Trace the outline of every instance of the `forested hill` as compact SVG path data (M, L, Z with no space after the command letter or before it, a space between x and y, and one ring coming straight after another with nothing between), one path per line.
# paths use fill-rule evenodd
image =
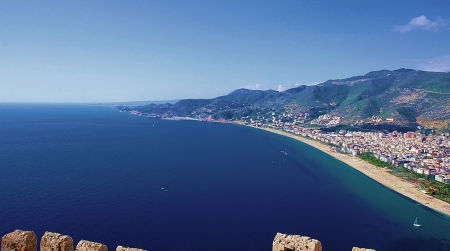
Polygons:
M450 121L450 73L420 71L408 69L399 69L393 71L385 70L370 72L362 76L357 76L344 79L329 80L323 83L311 86L302 85L282 92L271 90L258 90L238 89L226 95L211 99L189 99L181 100L174 104L153 104L142 106L117 106L124 111L136 111L144 115L164 118L185 117L199 119L222 120L243 120L267 118L279 114L291 114L285 118L301 118L304 124L327 115L341 118L339 124L390 123L401 125L419 125L441 129L447 128Z

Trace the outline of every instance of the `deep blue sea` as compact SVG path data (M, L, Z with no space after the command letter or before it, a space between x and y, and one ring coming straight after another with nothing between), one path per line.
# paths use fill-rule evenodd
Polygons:
M39 240L45 230L70 235L76 244L82 239L103 243L112 251L119 245L157 251L182 250L243 250L254 251L271 250L273 239L277 232L310 236L321 241L324 251L349 251L355 246L385 250L450 250L450 218L420 205L382 186L346 165L319 151L293 139L252 128L237 125L188 121L171 121L141 117L119 112L110 107L85 105L24 104L0 104L0 236L18 229L35 231ZM420 229L412 226L416 216L423 225Z

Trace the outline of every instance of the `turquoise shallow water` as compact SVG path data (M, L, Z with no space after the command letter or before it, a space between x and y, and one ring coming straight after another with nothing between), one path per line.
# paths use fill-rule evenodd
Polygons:
M272 240L277 232L305 235L321 240L325 250L350 250L354 246L373 248L380 250L450 250L450 218L428 209L380 185L344 164L325 154L298 141L264 131L236 125L185 121L169 121L139 117L119 112L108 107L80 105L60 105L0 104L0 235L19 229L33 230L41 237L45 230L71 235L75 242L84 239L105 243L112 250L118 245L143 248L149 250L271 250ZM411 226L416 216L423 225L420 229Z

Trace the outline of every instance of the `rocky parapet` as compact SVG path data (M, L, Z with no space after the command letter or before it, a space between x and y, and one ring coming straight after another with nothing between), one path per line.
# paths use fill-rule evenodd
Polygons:
M15 230L16 231L4 235L1 240L1 251L37 251L37 239L35 233L31 231ZM40 251L74 251L73 246L73 239L69 236L51 232L45 232L41 239L40 246ZM77 245L75 251L109 251L106 245L100 243L82 240ZM147 251L143 249L133 248L118 246L116 251Z
M108 251L107 246L103 244L89 241L85 240L81 240L77 245L75 251Z
M273 242L273 251L322 251L322 246L321 242L306 236L292 235L277 233ZM37 239L35 233L31 231L15 230L16 231L4 235L1 240L1 251L37 251ZM40 247L40 251L73 251L73 241L70 236L49 232L45 232L44 236L41 238ZM102 244L85 240L81 240L77 245L75 251L108 251L107 245ZM133 248L118 246L115 251L147 251L143 249ZM369 249L354 247L351 251L376 251L373 249Z
M116 251L147 251L145 250L136 248L132 248L119 246L116 248Z
M306 236L294 235L290 235L279 233L277 233L273 242L273 251L322 251L322 245L320 241L311 238ZM352 251L377 251L373 249L367 249L363 248L353 247Z
M10 233L3 236L1 242L1 250L4 251L36 251L37 243L37 239L35 233L31 231L18 230L14 230L16 231Z
M62 235L57 233L47 232L45 232L45 233L41 239L40 246L40 251L73 251L73 241L71 237L66 235Z
M273 242L273 251L322 251L322 245L320 241L311 238L306 236L293 235L289 235L277 233Z

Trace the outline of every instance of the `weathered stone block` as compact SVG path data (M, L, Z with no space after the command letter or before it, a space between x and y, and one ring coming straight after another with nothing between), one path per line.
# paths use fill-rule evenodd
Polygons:
M377 251L373 249L368 249L364 248L353 247L352 251Z
M46 232L45 233L41 238L40 247L40 251L73 251L73 241L71 237L66 235L62 235L58 233Z
M84 240L81 240L77 245L76 247L76 251L108 251L106 245L100 243L92 242Z
M273 251L322 251L322 246L319 240L311 239L312 238L305 236L293 235L289 235L277 233L273 242Z
M2 237L1 244L1 251L36 251L37 243L37 239L35 233L31 231L18 230L14 230L16 231L7 234Z
M116 251L147 251L143 249L133 248L118 246L116 249Z

